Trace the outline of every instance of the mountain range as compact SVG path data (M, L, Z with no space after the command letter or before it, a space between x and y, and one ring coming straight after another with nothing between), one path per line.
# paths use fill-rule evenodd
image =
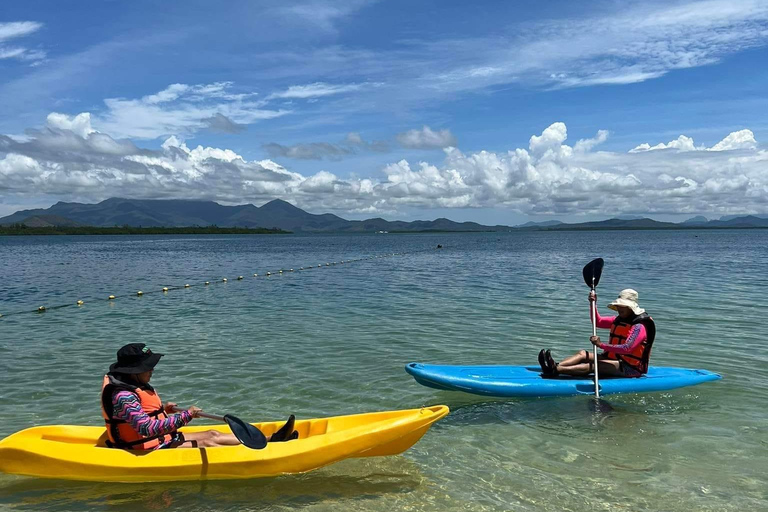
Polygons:
M725 228L768 228L768 216L728 216L715 221L698 216L681 223L664 222L632 216L582 223L565 223L558 221L531 222L515 227L499 225L487 226L472 222L455 222L445 218L428 221L387 221L379 217L355 222L331 214L311 214L283 200L275 199L260 207L250 204L234 206L224 206L212 201L172 200L140 200L111 198L96 204L86 204L71 202L59 202L46 209L23 210L0 219L0 225L23 224L30 227L71 226L111 227L115 226L172 227L205 226L258 228L274 228L297 232L382 232L465 231L557 230L638 229Z
M112 198L96 204L86 204L70 202L59 202L46 209L23 210L0 219L0 225L24 224L30 227L69 226L84 226L107 227L117 226L172 227L205 226L259 228L277 228L288 231L306 232L449 231L493 231L510 230L508 226L486 226L472 222L456 222L443 218L430 221L389 221L379 218L357 221L350 221L332 214L311 214L280 199L273 200L260 207L251 204L234 206L224 206L211 201L171 200L139 200Z

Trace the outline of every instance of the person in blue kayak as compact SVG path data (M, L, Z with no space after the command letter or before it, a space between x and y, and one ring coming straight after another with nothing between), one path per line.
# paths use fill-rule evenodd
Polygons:
M598 355L598 371L600 375L622 377L639 377L647 373L652 345L655 339L656 330L654 320L638 305L638 293L632 289L624 289L608 307L619 314L615 316L600 316L593 304L597 299L596 293L592 290L589 295L590 309L590 317L595 314L596 328L610 329L609 342L604 344L598 336L590 336L590 342L604 351ZM549 350L541 350L538 359L544 376L555 377L561 374L573 376L585 376L594 372L594 358L591 350L582 350L558 363L553 359Z
M195 405L172 415L177 405L171 402L163 404L154 388L150 384L153 371L163 354L153 353L144 343L130 343L117 350L117 361L110 366L109 371L103 378L101 398L102 416L107 426L107 446L117 448L148 451L164 448L194 448L237 445L241 443L234 434L224 434L215 430L191 433L182 433L177 430L188 423L203 411ZM285 441L297 438L299 434L293 430L294 418L292 414L287 423L271 437L270 441Z

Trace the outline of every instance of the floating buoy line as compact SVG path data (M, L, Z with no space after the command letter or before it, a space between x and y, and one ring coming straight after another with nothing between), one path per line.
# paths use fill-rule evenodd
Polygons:
M71 303L52 306L42 305L33 310L21 311L4 314L0 313L0 319L26 313L44 313L48 311L72 307L82 307L91 302L114 302L122 298L131 297L140 297L151 294L166 294L175 290L191 288L197 286L209 286L213 284L228 283L227 277L217 280L194 284L187 283L179 286L165 286L155 290L143 291L139 290L130 294L118 295L110 295L106 297L89 299L85 301L81 299ZM372 260L423 252L428 250L419 250L410 252L392 253L361 258L349 259L314 265L302 266L298 268L280 269L276 272L268 271L264 273L252 273L253 278L268 278L274 275L281 275L294 272L304 272L315 269ZM245 279L243 275L238 275L235 280L241 281Z

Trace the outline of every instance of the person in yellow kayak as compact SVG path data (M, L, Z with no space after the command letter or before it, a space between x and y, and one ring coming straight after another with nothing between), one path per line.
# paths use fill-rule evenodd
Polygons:
M589 293L590 315L595 314L596 327L610 329L609 343L602 343L600 336L590 336L590 342L604 351L598 355L599 375L622 377L639 377L647 373L652 345L655 339L656 330L654 320L638 305L638 293L632 289L625 289L607 307L617 312L617 316L601 317L592 304L598 298L593 290ZM561 374L575 376L585 376L594 372L594 358L591 350L583 350L559 363L555 362L549 350L539 352L539 361L544 376L553 377Z
M109 371L103 378L101 401L102 414L107 428L107 447L146 451L167 448L195 448L237 445L241 443L234 434L225 434L215 430L191 433L182 433L177 430L198 416L203 411L195 405L172 415L177 405L171 402L163 404L154 388L150 384L153 371L163 354L152 352L144 343L130 343L117 350L117 361L110 366ZM269 442L286 441L298 438L298 432L293 430L294 417L292 414L287 423L271 436Z

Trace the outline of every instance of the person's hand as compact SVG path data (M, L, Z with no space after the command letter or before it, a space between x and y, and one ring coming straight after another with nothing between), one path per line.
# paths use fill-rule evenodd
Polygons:
M588 297L590 302L594 302L597 300L597 296L595 291L593 290L591 290Z
M166 402L163 407L164 413L168 414L172 413L177 406L177 404L172 402Z
M191 414L192 418L198 418L200 413L203 412L201 408L195 406L191 406L186 410Z
M601 343L600 337L598 336L590 336L590 342L594 345L599 347Z

